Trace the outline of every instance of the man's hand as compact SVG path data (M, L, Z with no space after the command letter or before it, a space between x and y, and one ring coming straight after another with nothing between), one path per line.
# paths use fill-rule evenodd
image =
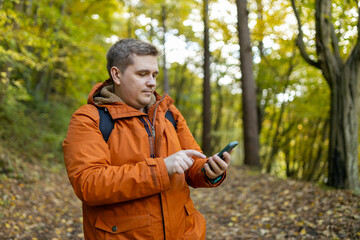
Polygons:
M194 160L191 157L195 156L201 158L205 158L207 157L203 154L195 150L181 150L171 155L164 159L167 170L169 175L176 174L174 173L181 174L182 174L188 169L192 166Z
M227 152L226 152L223 154L224 160L219 157L220 156L215 155L209 158L208 162L204 165L205 172L206 176L210 179L215 179L226 171L231 161L231 157L229 153ZM210 167L211 165L211 169Z

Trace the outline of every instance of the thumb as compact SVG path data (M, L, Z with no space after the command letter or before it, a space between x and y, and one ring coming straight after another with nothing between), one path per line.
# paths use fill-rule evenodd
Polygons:
M184 150L184 152L188 157L192 157L195 156L201 158L206 158L206 156L200 152L195 150Z

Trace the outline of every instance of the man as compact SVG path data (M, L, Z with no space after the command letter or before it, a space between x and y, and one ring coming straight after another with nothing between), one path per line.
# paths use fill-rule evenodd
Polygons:
M86 239L205 239L205 219L195 208L190 196L189 186L195 187L217 187L224 179L231 159L228 153L224 153L224 161L216 155L206 159L189 130L185 120L168 95L160 96L154 91L156 86L156 77L159 71L157 61L158 51L153 45L134 39L123 39L114 44L107 53L107 67L110 77L106 82L95 85L88 97L88 104L81 107L75 112L70 122L68 132L63 144L65 164L70 181L76 194L82 200L84 234ZM97 106L106 108L114 122L110 137L105 141L99 127L100 118ZM165 117L166 111L170 111L176 123L176 127Z

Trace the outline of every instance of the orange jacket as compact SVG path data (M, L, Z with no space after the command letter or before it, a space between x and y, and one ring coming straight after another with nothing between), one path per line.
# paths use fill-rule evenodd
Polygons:
M173 104L173 100L167 95L161 97L156 94L156 103L151 106L146 114L120 102L105 105L115 122L114 128L106 144L99 129L99 114L93 99L94 93L109 83L105 82L95 86L89 95L88 104L81 107L73 114L69 126L68 132L63 144L64 158L68 176L76 194L83 204L83 223L85 239L201 239L205 239L205 219L195 208L190 196L189 185L193 187L211 187L218 186L224 179L214 185L209 182L201 170L207 159L195 159L193 166L183 175L176 174L169 176L164 162L164 158L180 150L189 149L201 150L190 132L182 115ZM165 113L169 108L177 123L177 131L170 121L165 118ZM155 130L155 138L151 135L151 124Z

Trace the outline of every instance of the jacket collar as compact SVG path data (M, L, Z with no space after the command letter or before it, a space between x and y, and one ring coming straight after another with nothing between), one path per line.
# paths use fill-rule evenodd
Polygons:
M100 107L106 107L111 115L113 119L146 115L148 115L130 106L123 102L123 100L114 93L112 83L110 79L109 79L102 83L97 83L92 89L88 96L88 103ZM174 100L170 96L165 93L163 97L161 96L155 91L150 103L146 108L149 115L153 115L157 111L165 111L173 104Z

